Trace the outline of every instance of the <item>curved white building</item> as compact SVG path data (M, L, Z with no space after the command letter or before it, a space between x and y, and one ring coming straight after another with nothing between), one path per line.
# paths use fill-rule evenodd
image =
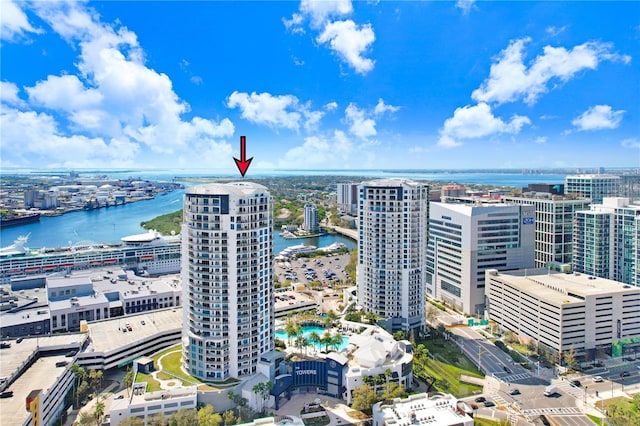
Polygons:
M248 182L209 184L190 187L185 192L182 238L183 320L183 367L191 374L204 380L221 381L231 378L244 378L255 374L260 355L274 348L273 324L274 320L272 267L272 231L273 227L272 198L264 186Z
M358 303L369 311L385 319L387 330L402 330L406 331L422 327L425 322L426 261L429 223L429 186L406 179L381 179L360 183L359 188L359 248L357 269Z

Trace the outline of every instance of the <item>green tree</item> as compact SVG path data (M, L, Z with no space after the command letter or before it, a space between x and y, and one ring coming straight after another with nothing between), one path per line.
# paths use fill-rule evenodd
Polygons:
M252 387L252 391L256 394L257 397L260 397L259 409L258 411L262 413L264 409L264 404L268 399L270 397L270 393L273 387L272 382L268 381L266 382L262 382L258 383Z
M222 415L223 425L228 426L235 425L238 419L236 417L233 411L234 410L226 410Z
M105 406L104 402L103 402L98 399L98 400L95 405L95 408L93 413L93 417L95 421L96 426L100 426L102 423L102 419L104 415Z
M80 401L89 393L90 388L89 383L85 380L83 380L80 384L77 389L77 400ZM79 406L79 402L77 405Z
M208 404L198 410L197 414L198 426L217 426L221 425L223 421L222 416L214 411L214 406Z
M390 368L386 368L384 372L385 378L386 378L386 382L389 383L389 381L392 377L393 373L391 369Z
M403 398L406 396L406 392L405 388L401 384L393 382L389 382L384 385L382 394L381 395L381 400L391 400L395 398Z
M169 417L168 426L191 426L196 425L198 421L198 417L196 409L181 409Z
M574 369L577 364L576 356L576 352L573 343L568 350L564 352L564 361L567 366Z
M429 303L427 308L426 315L426 321L429 325L433 325L437 319L438 315L438 310L436 307Z
M92 369L90 369L89 372L90 386L93 392L97 392L100 389L102 380L103 374L102 370Z
M285 326L285 333L287 334L288 340L288 344L291 345L291 338L296 336L300 333L301 329L301 327L293 321L288 321Z
M332 346L333 341L332 334L331 336L330 332L326 331L322 336L320 339L320 343L322 343L325 347L325 352L328 351L328 348L331 344Z
M367 384L363 384L363 385L353 390L352 408L366 412L371 413L372 406L377 402L378 402L378 398L373 388Z
M123 384L126 388L127 390L127 394L129 397L129 391L133 383L133 378L134 380L132 369L129 367L123 379Z
M144 420L143 420L136 416L132 416L124 419L118 423L118 426L144 426L145 424ZM147 426L153 426L149 422Z
M326 315L326 318L329 322L331 324L335 323L338 319L338 316L333 310L329 310Z
M79 406L80 396L79 388L81 384L86 378L86 370L82 367L75 363L73 363L70 369L75 376L74 383L74 392L76 404L74 405L77 407Z
M393 333L393 338L397 341L404 340L406 339L406 335L404 331L400 330Z
M95 420L92 414L88 412L84 411L85 412L81 412L77 419L78 424L81 426L92 426L95 424Z
M162 414L153 414L147 418L147 426L167 426L169 421L169 417L166 417Z

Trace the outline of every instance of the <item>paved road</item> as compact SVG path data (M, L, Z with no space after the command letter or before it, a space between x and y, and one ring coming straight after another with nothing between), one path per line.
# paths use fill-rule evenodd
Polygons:
M541 377L533 376L529 370L514 362L510 356L490 342L486 340L483 336L471 328L463 326L451 328L450 330L454 335L458 344L462 347L463 351L477 364L479 363L481 368L487 376L492 376L504 382L518 384L543 385L548 384L548 381Z

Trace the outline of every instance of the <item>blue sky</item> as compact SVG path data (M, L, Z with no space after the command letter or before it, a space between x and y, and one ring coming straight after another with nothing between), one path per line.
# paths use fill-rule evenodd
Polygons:
M1 0L1 124L0 165L4 168L234 168L233 157L239 155L240 134L247 137L247 155L254 157L248 176L256 169L471 168L640 167L640 2L495 2L453 1L395 2L377 1L192 2L146 1L58 2Z

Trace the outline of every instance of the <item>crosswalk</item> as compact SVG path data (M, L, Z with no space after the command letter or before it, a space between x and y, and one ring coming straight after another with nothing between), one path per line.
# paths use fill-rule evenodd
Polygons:
M519 373L517 374L513 374L499 377L501 381L508 383L514 383L520 380L529 379L527 378L533 377L528 373Z
M561 392L572 396L576 398L582 399L584 394L584 390L579 387L572 386L569 381L560 381L555 383Z
M509 402L507 401L501 396L497 393L492 393L490 396L497 406L505 406L509 404Z
M526 416L534 416L546 414L553 415L572 415L581 414L581 410L576 407L554 407L552 408L540 408L528 409L522 410L522 414Z

